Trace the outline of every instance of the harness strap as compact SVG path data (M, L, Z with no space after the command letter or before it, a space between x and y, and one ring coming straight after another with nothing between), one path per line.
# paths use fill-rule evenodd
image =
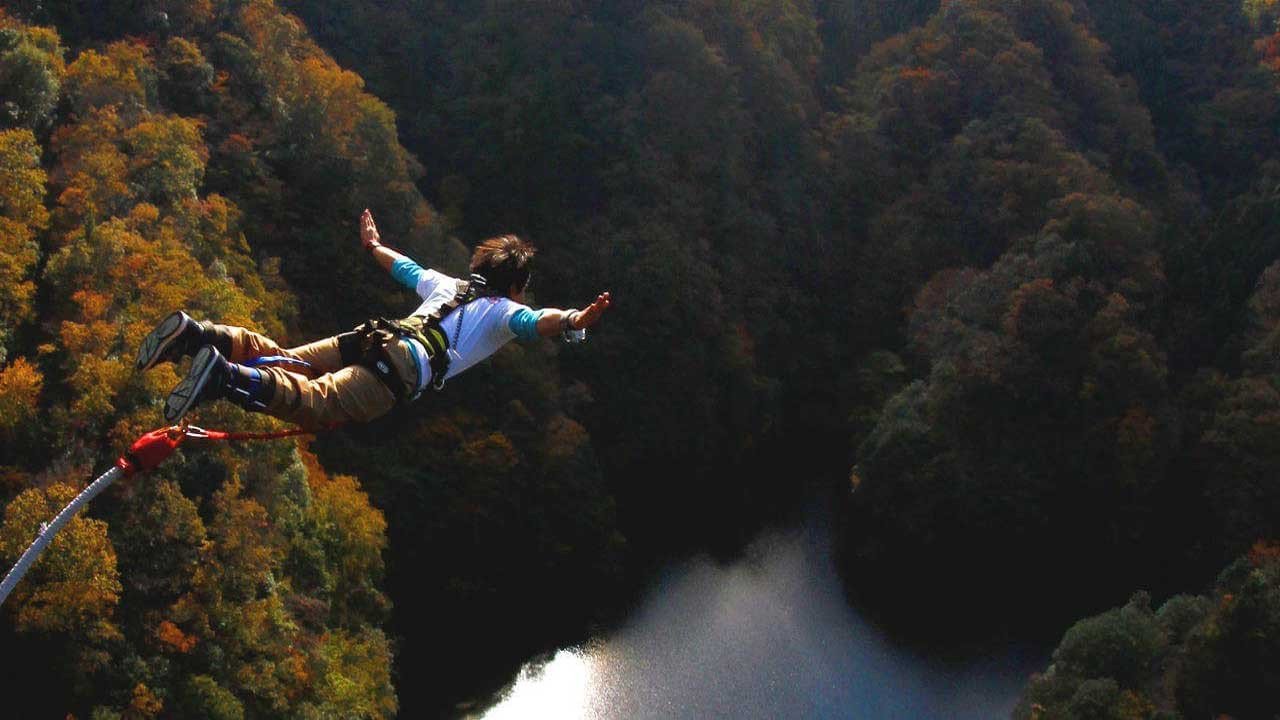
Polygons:
M442 387L450 365L449 349L451 345L449 336L441 325L443 317L461 306L464 313L466 305L486 290L483 278L473 275L470 281L459 280L453 297L433 308L426 314L395 320L372 318L357 328L350 339L339 335L339 342L345 361L348 356L355 356L357 345L359 350L358 359L352 364L359 364L372 371L392 393L398 403L417 397L417 386L408 387L397 374L391 361L388 348L395 342L403 338L411 339L421 344L426 351L432 373L432 386L438 390ZM459 331L463 317L459 315Z

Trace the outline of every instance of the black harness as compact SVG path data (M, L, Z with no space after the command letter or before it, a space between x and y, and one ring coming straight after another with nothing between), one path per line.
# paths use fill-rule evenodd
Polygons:
M484 277L472 274L470 281L459 280L453 297L432 308L425 314L416 314L403 319L371 318L353 331L338 336L343 365L359 364L371 370L393 394L398 402L415 399L416 384L410 388L400 379L390 359L388 347L402 339L413 339L425 348L432 373L432 387L437 390L441 389L450 364L450 339L441 324L444 317L454 310L461 307L454 339L459 335L467 303L488 294Z

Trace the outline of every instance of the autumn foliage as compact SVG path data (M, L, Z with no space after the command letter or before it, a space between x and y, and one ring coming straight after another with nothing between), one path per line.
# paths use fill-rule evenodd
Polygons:
M279 261L253 254L247 232L257 221L234 200L206 189L212 143L220 129L207 115L175 113L216 109L212 79L200 74L202 36L171 41L158 53L150 38L115 39L100 45L65 48L55 28L25 24L6 15L0 18L0 83L12 89L0 127L0 364L0 440L6 467L25 469L28 486L6 496L0 555L7 568L46 522L133 438L158 424L158 403L177 378L172 368L141 375L132 368L137 344L157 319L175 308L280 334L292 319L293 296L272 269ZM387 526L354 477L328 478L314 461L304 467L297 448L285 446L194 454L107 496L62 532L5 606L5 646L38 653L54 671L34 684L54 687L62 673L74 678L74 693L27 692L17 707L98 717L253 717L328 714L346 717L391 717L398 707L390 679L391 647L381 629L389 606L379 586ZM208 420L261 427L263 420L224 411ZM44 665L9 654L5 676ZM261 2L254 9L266 22L279 11ZM245 101L226 95L222 100L245 108Z

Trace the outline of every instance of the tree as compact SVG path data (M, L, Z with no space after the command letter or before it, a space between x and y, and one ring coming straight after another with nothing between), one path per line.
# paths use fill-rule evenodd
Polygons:
M213 66L209 63L198 45L182 37L175 36L168 39L158 60L161 71L159 90L165 105L180 114L212 110L213 89L216 74Z
M18 358L0 370L0 437L13 433L19 426L35 419L37 402L43 385L43 377L40 371L23 358Z
M0 364L7 358L12 335L19 326L31 319L36 288L32 276L39 257L37 237L48 226L49 214L43 205L46 176L40 164L40 150L30 130L0 130Z
M835 87L846 81L860 59L877 43L905 33L925 21L939 9L939 0L878 0L870 2L859 0L834 0L814 4L820 23L823 51L823 87Z
M1274 359L1280 319L1280 264L1272 264L1263 274L1248 304L1248 327L1244 335L1245 350L1242 354L1243 377L1226 379L1191 452L1195 472L1211 509L1216 539L1211 545L1215 559L1220 561L1243 551L1260 538L1275 537L1280 531L1275 519L1280 507L1280 490L1274 483L1274 469L1280 460L1273 442L1277 411L1280 407L1280 389L1277 379L1280 367Z
M1277 603L1277 553L1274 545L1259 542L1247 557L1230 564L1219 577L1216 589L1203 596L1173 596L1153 615L1146 593L1137 593L1127 605L1078 622L1069 629L1054 652L1052 665L1029 681L1012 716L1020 720L1087 717L1126 719L1131 718L1216 716L1265 717L1277 711L1276 679L1270 671L1280 647L1280 607Z
M129 122L154 105L157 77L149 49L139 44L126 41L116 41L108 45L102 53L91 49L85 50L68 66L66 74L66 91L73 112L82 118L95 108L114 107Z
M112 618L122 590L117 571L116 554L107 536L107 524L99 520L76 516L58 535L11 596L8 604L14 614L15 626L22 632L58 633L83 638L84 646L80 658L81 669L89 673L102 669L109 661L109 655L101 649L102 644L120 639L120 631ZM44 488L29 488L6 506L0 532L0 556L8 567L24 552L45 523L77 495L79 489L65 483L56 483Z
M1150 606L1150 598L1140 594L1123 607L1080 622L1070 628L1053 654L1055 672L1086 678L1109 678L1116 681L1120 687L1128 689L1142 688L1155 674L1157 658L1164 652L1162 631Z
M332 623L340 627L358 627L362 622L379 619L390 606L379 589L384 571L382 555L386 548L386 522L381 512L370 505L369 499L354 477L342 475L330 477L313 457L308 455L305 459L310 495L302 537L317 544L322 557L324 582L310 591L329 603ZM300 536L295 543L304 541Z
M196 122L176 116L153 116L128 129L123 136L125 151L130 159L130 179L139 189L139 199L159 205L196 197L203 178L208 152L200 136L199 127Z
M206 675L192 676L188 681L181 702L182 710L192 716L204 717L213 720L243 720L245 716L243 705L236 699L235 695Z
M63 59L64 50L57 33L50 28L25 26L13 20L0 9L0 98L0 128L23 127L33 130L43 130L47 127L60 94L62 78L65 69Z
M205 544L208 540L208 533L196 506L174 481L154 476L125 501L119 521L112 526L113 545L119 548L119 560L124 584L137 606L128 608L135 612L143 608L164 607L189 590Z
M51 145L57 160L52 171L51 183L57 192L58 209L55 213L55 226L64 231L91 221L123 214L133 205L134 192L126 183L128 160L116 143L123 130L121 119L114 106L92 110L82 121L59 128L53 135Z
M339 630L324 636L314 656L313 672L317 679L317 698L323 711L340 717L373 720L395 717L398 707L390 676L390 643L382 633L375 630L354 634Z

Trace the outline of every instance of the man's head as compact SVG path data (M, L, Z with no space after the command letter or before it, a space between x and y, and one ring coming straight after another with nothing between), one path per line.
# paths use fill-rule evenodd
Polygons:
M512 296L522 294L530 277L530 261L536 252L534 247L514 235L503 235L485 240L476 246L470 265L470 272L483 276L492 292Z

